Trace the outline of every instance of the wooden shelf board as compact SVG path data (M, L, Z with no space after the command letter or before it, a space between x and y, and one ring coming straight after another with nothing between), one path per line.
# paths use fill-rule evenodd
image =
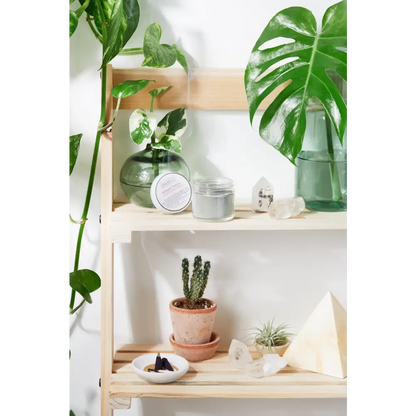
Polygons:
M112 242L126 243L131 242L131 231L178 231L182 230L199 231L233 231L266 230L282 231L287 230L339 230L346 229L346 212L331 213L304 211L297 217L285 220L272 220L267 213L256 213L251 210L248 204L236 206L235 218L230 222L204 222L194 219L190 210L174 215L165 215L154 209L138 207L132 204L116 203L111 216L110 225Z
M220 346L215 356L209 360L190 364L190 369L187 374L178 381L171 384L150 384L140 379L132 370L131 361L141 355L153 352L172 352L170 345L150 345L133 344L119 346L116 350L110 385L110 398L117 398L243 398L347 398L347 379L339 379L290 367L287 367L274 376L262 378L252 378L245 374L243 370L236 369L231 366L227 352L229 346ZM253 358L258 358L258 354L253 352Z
M205 68L191 68L189 81L183 68L169 68L165 69L147 68L123 69L113 68L113 84L117 85L122 82L129 80L145 79L154 80L141 93L125 98L121 102L120 109L133 110L137 108L148 109L150 104L150 99L147 93L149 90L163 86L170 86L174 87L167 93L159 96L154 100L154 109L172 109L184 107L201 110L248 110L248 106L244 83L244 69L233 69L221 68L217 69ZM263 100L258 109L265 110L289 82L285 82ZM113 102L114 109L117 101L114 97Z

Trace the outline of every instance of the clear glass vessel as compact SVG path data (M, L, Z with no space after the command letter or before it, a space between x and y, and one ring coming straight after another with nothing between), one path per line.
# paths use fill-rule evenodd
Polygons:
M231 220L234 218L234 185L232 180L227 178L205 178L196 180L193 183L193 192L192 209L193 215L196 219L209 222L223 222Z
M303 148L296 161L298 168L296 174L296 195L302 197L305 201L306 208L318 211L345 211L347 207L347 156L346 143L347 139L345 134L342 146L328 117L321 105L310 106L307 112L307 126Z
M183 158L177 154L164 149L155 149L149 143L145 149L130 156L125 162L120 172L120 184L127 198L135 205L152 208L154 206L151 200L150 190L153 180L160 174L171 172L180 173L189 180L190 176L189 168Z

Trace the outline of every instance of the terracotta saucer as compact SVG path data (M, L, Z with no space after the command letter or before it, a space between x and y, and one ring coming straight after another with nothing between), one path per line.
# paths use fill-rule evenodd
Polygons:
M211 339L210 343L193 345L187 344L182 344L175 341L173 333L170 335L169 340L172 345L175 354L179 355L187 360L192 362L201 361L209 359L213 357L218 347L220 340L220 338L216 332L212 332Z

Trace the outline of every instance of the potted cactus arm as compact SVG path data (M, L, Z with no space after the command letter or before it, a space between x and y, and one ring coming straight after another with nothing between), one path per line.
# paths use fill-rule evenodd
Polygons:
M170 310L173 328L173 333L175 341L185 344L189 344L196 345L209 343L211 338L217 306L214 302L203 297L208 282L211 265L209 261L203 263L201 256L196 256L194 260L192 275L190 277L189 262L186 258L182 260L182 277L184 297L175 299L170 302Z

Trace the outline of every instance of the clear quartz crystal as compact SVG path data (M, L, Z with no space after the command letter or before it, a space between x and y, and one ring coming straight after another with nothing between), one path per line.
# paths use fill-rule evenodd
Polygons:
M263 177L254 185L252 192L252 209L256 212L267 212L270 205L273 201L273 185L269 182Z
M266 354L260 359L247 363L244 369L249 376L258 378L270 376L275 374L278 372L288 364L288 362L285 358L281 357L277 354Z
M229 357L231 361L231 365L236 368L242 369L245 368L246 364L253 361L252 357L246 344L243 343L235 339L233 339L230 346L229 351Z
M268 210L270 217L278 220L283 219L287 219L299 215L305 208L305 203L302 197L294 197L292 198L288 198L280 199L273 201Z

